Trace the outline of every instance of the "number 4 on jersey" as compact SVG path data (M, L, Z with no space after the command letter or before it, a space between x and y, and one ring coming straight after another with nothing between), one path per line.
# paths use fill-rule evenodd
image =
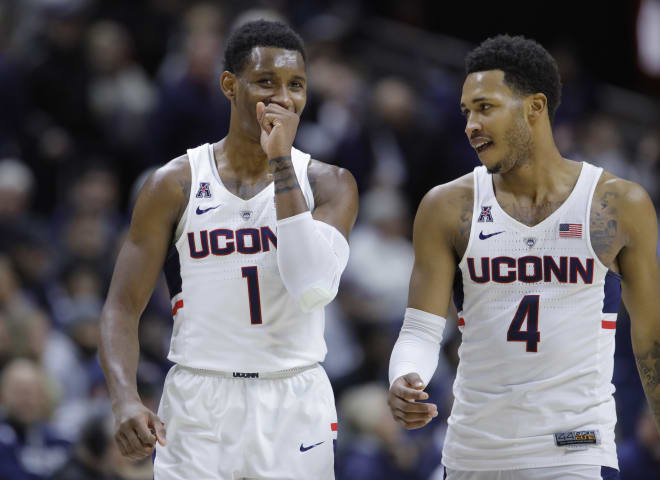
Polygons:
M507 341L511 341L526 342L526 352L537 352L538 343L540 342L540 333L538 330L539 304L539 295L525 295L521 301L517 311L509 327L507 334ZM526 318L527 319L526 330L521 330Z

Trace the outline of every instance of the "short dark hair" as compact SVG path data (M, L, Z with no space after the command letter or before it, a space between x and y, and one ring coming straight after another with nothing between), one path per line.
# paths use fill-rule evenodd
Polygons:
M526 95L537 93L543 93L547 97L549 118L551 122L561 101L561 82L557 63L545 48L535 41L521 36L499 35L486 40L468 54L465 61L466 74L482 71L495 70L502 70L505 74L504 79L507 85L517 94Z
M232 33L227 41L225 52L225 70L235 74L241 73L253 48L258 46L282 48L284 49L298 51L306 61L303 39L287 25L281 22L258 20L257 21L247 22Z

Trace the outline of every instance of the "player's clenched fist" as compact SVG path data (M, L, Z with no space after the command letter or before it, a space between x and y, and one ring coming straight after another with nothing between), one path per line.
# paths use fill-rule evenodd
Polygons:
M414 373L410 373L396 379L391 386L388 396L388 403L395 420L407 429L416 429L424 426L437 416L437 405L430 403L422 403L419 401L428 399L429 397L427 393L423 391L424 385L418 374Z
M291 150L297 131L299 120L299 116L294 112L285 108L278 104L270 102L267 106L262 102L258 102L256 106L257 119L261 128L261 135L260 139L263 150L270 159L291 155Z
M148 409L140 402L132 402L121 405L117 407L115 416L116 420L116 424L115 439L122 454L123 455L133 460L137 460L145 457L151 454L155 447L157 441L164 447L165 443L166 432L164 423L153 412Z

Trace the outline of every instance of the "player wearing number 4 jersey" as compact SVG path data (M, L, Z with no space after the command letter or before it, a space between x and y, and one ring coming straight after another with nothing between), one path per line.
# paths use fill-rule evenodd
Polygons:
M238 28L228 41L220 87L232 105L229 135L217 143L202 145L161 167L145 184L136 204L128 237L121 250L102 317L101 356L112 398L117 428L115 437L123 454L136 459L155 451L155 480L258 478L263 479L332 479L337 422L332 389L320 363L325 355L323 307L336 296L339 280L348 259L348 237L357 216L357 189L349 172L313 160L291 146L306 99L305 55L301 39L282 23L256 21ZM138 352L137 323L163 265L170 291L174 323L169 357L175 364L166 378L158 416L141 404L136 388Z
M434 373L452 288L462 334L453 405L443 451L444 477L450 480L618 479L614 431L616 418L612 384L614 336L621 289L632 320L632 342L648 400L658 422L660 416L660 310L656 301L660 286L660 271L656 254L657 216L645 190L591 165L562 158L553 141L551 123L560 99L560 81L555 61L538 43L521 37L500 36L487 40L467 56L461 103L468 138L483 164L470 174L429 191L419 206L414 227L415 262L410 284L409 307L390 361L390 404L394 417L407 428L421 428L437 415L436 405L420 401L429 398L423 390Z

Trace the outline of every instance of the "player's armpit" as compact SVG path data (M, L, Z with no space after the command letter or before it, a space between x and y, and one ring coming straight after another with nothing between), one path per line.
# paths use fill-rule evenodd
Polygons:
M658 426L660 425L660 306L657 301L660 290L660 267L657 256L658 226L656 213L648 195L639 185L631 184L620 206L621 212L635 212L635 215L622 215L621 221L626 235L626 244L617 257L622 276L622 287L623 299L631 319L631 337L635 357L646 396Z

